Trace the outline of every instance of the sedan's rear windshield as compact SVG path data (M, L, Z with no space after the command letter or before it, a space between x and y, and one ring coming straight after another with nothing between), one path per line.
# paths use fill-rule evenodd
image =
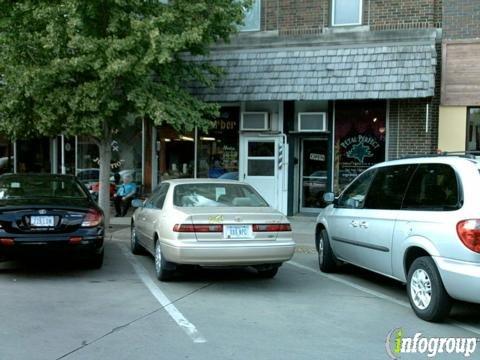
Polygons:
M13 177L9 176L0 180L0 200L20 198L36 198L45 197L54 198L58 197L65 198L86 198L87 194L80 185L75 180L67 178L45 177L39 177L35 176L27 177Z
M175 206L184 207L267 207L268 205L264 199L250 186L242 184L202 183L197 184L185 184L174 186L173 202Z

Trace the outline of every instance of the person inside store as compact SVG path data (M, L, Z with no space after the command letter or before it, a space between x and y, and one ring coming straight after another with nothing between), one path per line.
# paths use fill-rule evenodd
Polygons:
M119 186L115 195L114 196L114 203L117 217L125 216L127 212L130 207L131 202L137 191L137 187L133 180L131 175L128 174L123 177L123 184Z
M223 174L225 173L225 169L223 168L220 160L219 159L215 159L213 163L213 166L209 168L208 173L208 177L211 178L217 178Z

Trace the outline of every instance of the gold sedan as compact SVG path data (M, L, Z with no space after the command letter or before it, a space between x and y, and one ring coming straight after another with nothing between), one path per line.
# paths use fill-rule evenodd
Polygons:
M283 214L271 208L263 198L248 184L236 181L203 179L176 179L162 182L149 199L144 202L135 199L131 204L137 207L132 218L131 231L131 250L135 254L145 250L154 256L156 276L161 281L170 280L179 264L198 265L208 267L220 267L253 266L258 272L259 276L271 278L275 276L282 263L292 258L295 248L290 223Z

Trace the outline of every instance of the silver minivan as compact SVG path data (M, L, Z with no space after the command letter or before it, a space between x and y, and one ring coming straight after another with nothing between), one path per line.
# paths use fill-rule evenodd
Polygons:
M358 176L336 199L332 193L325 193L324 199L329 205L318 215L316 229L316 243L320 269L324 272L333 272L340 263L345 262L374 271L407 284L407 292L412 307L417 316L428 321L440 321L449 314L453 298L480 304L480 164L478 160L455 156L438 156L406 159L386 162L375 165Z

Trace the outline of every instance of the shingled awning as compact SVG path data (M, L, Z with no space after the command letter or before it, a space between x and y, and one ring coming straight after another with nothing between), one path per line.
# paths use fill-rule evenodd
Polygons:
M308 47L261 49L249 49L212 51L208 57L200 57L190 58L191 61L208 61L225 69L226 73L222 80L213 88L196 85L192 86L192 92L207 101L229 102L234 101L296 100L378 99L413 98L434 96L436 59L436 53L433 41L432 42L412 43L355 47Z

